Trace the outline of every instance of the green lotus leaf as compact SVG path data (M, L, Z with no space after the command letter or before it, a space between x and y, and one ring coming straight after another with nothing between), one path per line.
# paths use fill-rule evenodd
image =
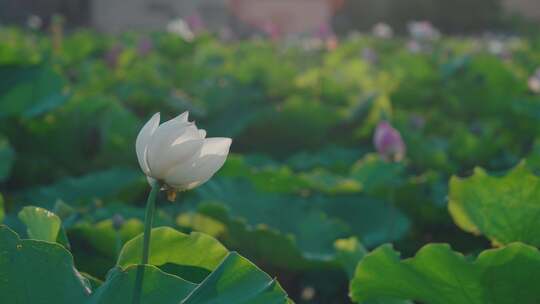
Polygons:
M27 233L29 238L51 242L56 242L61 226L61 220L57 215L43 208L31 206L26 206L18 214L19 219L27 226Z
M389 245L384 245L365 256L363 260L359 263L350 287L352 299L357 302L372 300L394 300L398 299L418 301L427 304L480 304L491 303L495 304L536 303L540 297L540 291L537 287L537 283L540 278L540 253L537 248L521 243L512 243L505 247L483 251L476 260L472 261L461 254L454 251L446 244L430 244L425 246L412 258L400 260L400 255Z
M277 303L291 303L286 294L277 281L266 274L249 261L234 252L230 252L222 262L191 294L181 302L185 304L220 303L259 303L264 304Z
M149 264L163 268L185 279L200 282L194 290L187 297L183 299L181 303L207 303L211 302L220 303L287 303L288 299L286 294L278 283L246 259L234 252L229 252L223 245L213 238L204 234L195 232L188 235L168 227L160 227L152 230ZM131 267L139 261L142 250L142 234L126 243L119 256L117 264L121 267Z
M179 273L181 277L195 281L202 279L219 265L228 253L227 249L215 239L205 234L195 232L188 235L169 227L160 227L152 229L152 234L150 248L149 264L157 266L172 267L169 272ZM140 235L126 243L119 254L117 264L123 267L138 264L141 260L143 237Z
M540 246L540 185L540 178L534 174L522 163L502 177L489 176L484 170L476 168L472 177L461 179L454 176L450 181L449 210L456 224L464 230L472 233L484 235L495 243L504 244L519 241L536 246Z
M144 282L141 295L141 303L146 304L156 303L171 304L177 304L191 292L197 285L173 275L165 273L158 268L152 265L138 266L132 265L124 269L117 267L110 271L105 282L96 290L87 304L103 304L132 303L133 291L138 267L143 267L144 271Z
M2 303L9 304L26 303L45 304L54 303L61 304L84 303L88 298L90 291L88 283L74 267L72 255L63 247L59 244L35 240L21 240L16 233L5 226L0 226L0 293L2 297Z

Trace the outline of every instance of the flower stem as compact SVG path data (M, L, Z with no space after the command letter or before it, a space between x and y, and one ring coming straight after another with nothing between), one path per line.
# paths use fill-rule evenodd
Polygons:
M151 190L148 196L146 207L145 217L145 221L143 239L143 249L141 262L137 269L133 295L133 304L140 304L141 300L141 295L143 286L144 272L144 265L148 264L149 252L150 248L151 231L152 227L155 208L155 202L160 186L158 182L154 181L151 185Z

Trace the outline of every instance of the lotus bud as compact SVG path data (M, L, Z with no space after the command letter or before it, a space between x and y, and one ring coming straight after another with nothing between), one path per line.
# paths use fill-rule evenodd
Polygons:
M228 138L206 138L206 130L198 129L194 123L188 121L188 111L160 125L160 114L156 113L142 128L136 140L136 153L141 168L151 183L156 180L167 190L184 191L199 186L211 178L223 165L227 157L232 140Z
M377 126L374 135L374 144L377 151L382 158L388 161L400 161L404 158L406 150L405 144L398 130L394 128L386 121L381 121Z
M123 216L119 214L115 214L112 218L112 222L113 228L117 231L119 231L121 229L125 222L125 220Z

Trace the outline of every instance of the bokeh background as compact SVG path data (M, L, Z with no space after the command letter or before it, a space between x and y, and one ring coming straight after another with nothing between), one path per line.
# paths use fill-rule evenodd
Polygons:
M359 0L355 1L337 0L278 0L274 1L212 0L191 1L187 0L136 0L127 2L119 0L110 1L102 0L47 0L43 1L23 0L2 0L1 5L0 19L4 23L26 24L29 15L37 15L47 22L57 13L65 17L68 25L72 27L93 27L105 32L116 32L128 30L161 30L173 18L184 18L197 14L201 16L209 28L216 30L226 27L242 27L246 21L265 22L271 20L277 23L286 31L312 30L325 23L331 23L338 33L342 34L352 30L369 30L375 23L383 21L396 28L398 32L404 33L406 24L412 20L428 20L446 33L460 34L467 33L479 33L489 30L510 30L517 22L540 18L540 7L535 0L480 0L476 1L410 0L406 1L392 0Z
M134 142L140 127L157 111L167 120L185 111L211 136L233 137L232 153L221 171L202 187L180 194L173 204L160 197L156 225L211 234L277 278L296 303L349 303L348 285L360 254L389 242L407 258L428 242L445 242L461 252L472 255L492 246L486 238L460 231L447 210L450 177L469 176L477 166L500 175L523 160L531 170L540 170L540 41L538 33L540 2L532 0L348 0L92 0L0 0L0 190L6 223L24 236L25 230L16 213L26 205L41 206L60 215L78 268L100 280L114 264L121 244L141 232L148 185L136 161ZM205 275L199 273L193 276L194 282Z

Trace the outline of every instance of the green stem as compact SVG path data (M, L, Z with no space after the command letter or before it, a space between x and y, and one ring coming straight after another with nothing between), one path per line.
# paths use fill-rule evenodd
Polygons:
M117 259L119 256L120 252L122 248L122 239L121 235L119 231L115 231L116 255Z
M148 264L150 242L151 236L151 229L152 229L156 198L159 191L160 187L159 183L155 181L151 185L151 190L148 197L146 206L145 221L143 239L143 249L141 262L137 269L135 284L133 295L133 304L140 304L141 300L141 295L143 286L144 272L144 265Z

